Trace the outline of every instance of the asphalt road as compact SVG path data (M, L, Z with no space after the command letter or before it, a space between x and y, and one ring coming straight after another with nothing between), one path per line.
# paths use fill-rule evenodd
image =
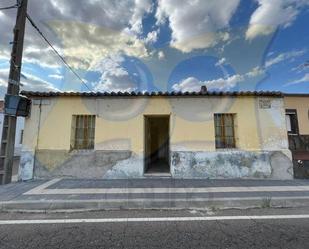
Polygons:
M308 208L289 210L272 209L239 211L235 210L212 213L181 211L130 211L65 214L0 214L0 220L36 220L65 219L63 220L74 219L122 218L171 217L222 217L254 215L274 215L273 219L218 220L188 221L119 221L99 222L95 223L82 221L69 224L62 223L56 224L0 224L0 248L99 248L178 248L238 248L309 248L309 219L275 218L279 215L309 214Z

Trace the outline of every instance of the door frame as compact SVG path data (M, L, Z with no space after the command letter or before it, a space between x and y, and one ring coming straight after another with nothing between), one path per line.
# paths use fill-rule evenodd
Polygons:
M143 174L144 176L147 172L146 173L147 168L146 149L147 144L146 146L147 141L146 136L146 120L152 118L166 117L168 120L168 142L167 140L168 149L167 153L168 159L169 175L171 172L170 153L170 120L171 114L144 114L143 117L143 141L144 139L143 146L144 144L143 149ZM160 174L159 172L158 174Z

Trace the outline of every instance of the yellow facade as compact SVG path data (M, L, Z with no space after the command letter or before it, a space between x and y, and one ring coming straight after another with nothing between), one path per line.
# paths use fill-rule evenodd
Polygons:
M273 145L275 149L287 149L284 117L284 111L282 98L266 98L271 100L274 107L270 109L260 109L258 105L259 98L250 96L234 97L129 97L86 98L68 96L64 97L46 98L41 106L33 103L30 117L26 119L24 145L27 150L45 149L54 150L69 150L72 121L72 115L91 114L96 114L95 141L95 150L129 150L139 154L143 153L144 147L144 115L170 115L170 150L193 151L216 151L215 145L214 122L213 117L214 113L236 113L235 123L236 143L237 149L251 151L262 150ZM309 128L304 125L300 130L309 133ZM274 141L270 141L272 136Z
M255 178L292 179L293 171L290 152L288 148L288 143L285 119L285 109L283 98L279 95L225 95L221 96L209 95L147 96L143 95L135 96L76 96L72 94L68 96L30 96L32 101L31 114L26 120L25 127L23 149L20 170L20 179L26 180L36 178L66 177L119 179L128 178L143 178L148 172L149 168L147 164L149 143L150 139L145 138L149 133L145 134L146 127L145 122L147 116L169 116L169 147L161 144L157 147L167 148L168 155L164 157L166 161L165 168L170 176L176 178ZM73 130L73 115L95 115L95 134L93 150L71 150ZM214 116L217 113L233 113L236 148L216 149ZM157 138L153 129L151 135Z
M287 109L295 109L297 110L297 114L299 130L299 134L304 135L309 135L309 95L305 96L285 96L284 101L286 110Z

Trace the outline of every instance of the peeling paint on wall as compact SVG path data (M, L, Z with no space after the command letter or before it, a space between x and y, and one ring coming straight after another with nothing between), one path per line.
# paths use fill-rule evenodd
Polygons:
M288 146L283 100L282 98L266 98L266 108L259 108L259 100L264 97L223 97L217 96L204 98L184 97L167 98L163 97L123 98L91 98L69 97L50 98L51 105L42 106L41 115L38 106L32 106L31 116L26 119L24 144L25 148L20 165L20 179L31 179L33 175L37 178L66 177L110 179L129 178L142 178L144 171L144 115L170 115L170 146L171 176L177 178L258 178L291 179L293 173L290 153ZM70 151L70 141L72 132L72 115L96 115L95 144L93 151ZM214 113L235 113L236 150L216 150L215 144ZM41 119L40 129L37 128Z
M24 181L33 179L34 163L34 151L27 151L23 150L21 153L20 163L19 168L18 175L18 179Z
M280 152L266 152L231 151L209 152L186 152L176 151L171 153L172 155L172 175L176 178L207 178L211 179L216 178L262 178L285 179L293 179L293 173L285 170L292 167L292 162L288 157ZM272 158L275 153L278 158L276 160L281 162L275 162ZM276 174L272 174L275 170Z
M109 170L106 173L103 178L106 179L117 179L136 178L142 178L144 177L143 172L144 174L144 162L143 157L135 154L129 158L125 160L119 161Z
M34 177L37 178L68 177L77 178L95 178L100 179L104 178L105 174L115 166L119 162L131 157L131 151L72 151L74 152L59 150L37 150L35 158Z
M265 178L276 179L293 179L293 167L291 159L289 156L280 151L267 151L263 152L259 151L235 151L237 150L226 151L222 150L217 152L199 152L177 151L171 152L171 175L175 178L204 178L208 179L233 178L254 178L261 179ZM70 177L77 178L115 179L138 178L144 178L144 161L143 156L126 151L121 152L117 151L89 151L74 153L59 151L49 151L43 150L36 153L35 165L34 172L35 178ZM33 153L26 152L23 156L20 178L24 180L31 179L33 170L32 164L34 159Z

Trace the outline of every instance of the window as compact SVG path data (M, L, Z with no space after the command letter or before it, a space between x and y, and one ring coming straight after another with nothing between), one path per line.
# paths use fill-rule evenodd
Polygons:
M71 149L76 149L78 150L83 149L93 149L94 147L95 124L95 115L73 115L72 126L71 145Z
M215 129L215 136L216 148L235 148L235 144L234 123L234 118L235 114L216 114L214 115Z
M298 126L297 111L294 109L287 109L286 112L286 125L288 133L289 134L298 134Z

